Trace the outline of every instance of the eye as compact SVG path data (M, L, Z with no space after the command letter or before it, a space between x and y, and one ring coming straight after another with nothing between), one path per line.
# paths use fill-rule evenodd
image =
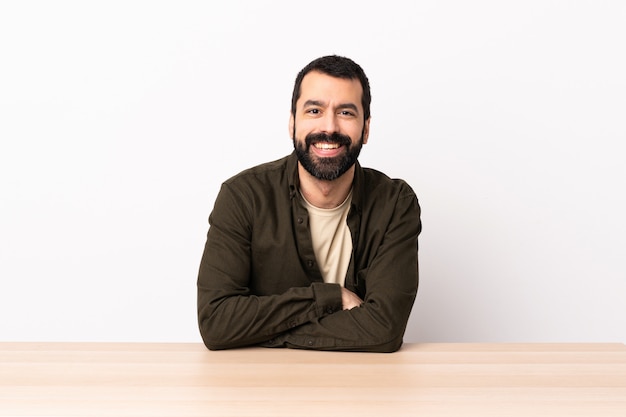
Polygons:
M312 115L316 115L320 114L320 110L317 108L311 108L306 110L305 109L305 113L312 114Z
M353 117L356 115L351 111L347 110L343 110L338 113L342 116Z

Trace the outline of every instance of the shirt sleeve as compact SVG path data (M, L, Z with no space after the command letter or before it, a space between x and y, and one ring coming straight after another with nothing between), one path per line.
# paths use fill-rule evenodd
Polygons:
M416 196L411 193L397 199L393 214L385 232L382 242L367 268L358 272L359 279L364 279L366 283L364 302L361 306L348 310L338 311L330 315L315 318L272 341L274 345L283 345L288 347L308 349L382 352L393 352L401 347L406 326L417 293L419 276L418 267L418 236L421 231L420 209Z
M238 347L266 342L283 334L289 330L331 314L341 310L341 290L338 285L315 282L307 286L293 287L281 294L258 296L250 292L251 238L251 215L236 193L225 184L220 191L209 219L210 226L198 275L198 320L201 336L206 346L212 350Z

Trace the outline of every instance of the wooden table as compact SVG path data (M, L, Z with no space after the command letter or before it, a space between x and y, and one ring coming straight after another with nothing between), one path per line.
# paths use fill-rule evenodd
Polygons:
M388 354L327 352L255 348L211 352L200 344L84 343L0 343L0 415L5 416L233 416L419 416L526 416L583 416L587 417L626 416L626 346L622 344L406 344L399 352Z

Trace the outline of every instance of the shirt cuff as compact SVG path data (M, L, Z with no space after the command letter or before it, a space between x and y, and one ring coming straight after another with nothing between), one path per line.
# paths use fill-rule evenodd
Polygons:
M341 289L340 285L331 283L314 282L312 285L313 292L315 299L317 317L322 317L342 310L343 306L342 304Z

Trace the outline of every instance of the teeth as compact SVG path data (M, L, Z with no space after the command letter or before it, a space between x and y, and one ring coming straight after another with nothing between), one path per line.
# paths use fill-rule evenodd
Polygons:
M336 149L340 147L340 145L335 143L329 143L323 142L321 143L316 143L314 146L319 149Z

